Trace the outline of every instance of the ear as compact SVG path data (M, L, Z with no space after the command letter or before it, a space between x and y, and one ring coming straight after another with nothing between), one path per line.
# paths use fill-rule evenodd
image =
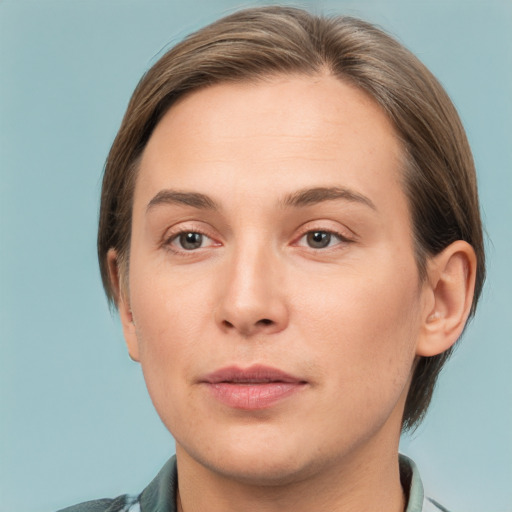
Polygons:
M126 277L122 275L123 270L120 269L119 260L117 253L114 249L110 249L107 254L107 258L110 282L115 294L115 299L121 322L125 339L130 357L133 361L139 361L139 347L136 333L136 329L130 304L129 293L125 284L127 281Z
M418 356L430 357L441 353L449 349L455 343L462 333L472 305L476 273L476 256L472 246L465 242L460 240L451 244L428 262L426 290L428 299L423 313L421 333L416 352Z

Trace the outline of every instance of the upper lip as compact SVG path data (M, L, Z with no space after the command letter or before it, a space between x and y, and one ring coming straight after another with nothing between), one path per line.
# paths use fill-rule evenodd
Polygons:
M237 366L231 366L219 369L206 375L201 381L212 384L225 383L239 383L243 384L250 383L269 383L273 382L296 383L303 383L306 381L280 370L272 367L261 365L254 365L246 368L242 368Z

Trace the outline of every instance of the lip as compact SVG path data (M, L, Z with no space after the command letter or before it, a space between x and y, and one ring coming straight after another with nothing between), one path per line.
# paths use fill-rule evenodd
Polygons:
M232 366L219 369L205 376L200 382L205 384L212 396L223 404L236 409L252 410L265 409L293 395L303 389L308 382L275 368L261 365L255 365L247 368Z

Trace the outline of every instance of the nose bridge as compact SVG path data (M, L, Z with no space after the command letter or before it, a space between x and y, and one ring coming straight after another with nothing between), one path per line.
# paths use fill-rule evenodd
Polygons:
M217 320L224 329L236 330L245 336L261 332L276 332L283 329L287 323L287 311L282 286L282 275L279 270L279 258L271 244L255 234L248 237L234 247L226 262L226 271L223 277L223 284L217 312Z

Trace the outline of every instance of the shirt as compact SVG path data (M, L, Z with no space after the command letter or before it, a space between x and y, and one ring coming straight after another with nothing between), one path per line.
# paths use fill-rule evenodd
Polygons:
M89 501L60 510L59 512L176 512L177 468L175 455L169 460L150 484L137 496L123 495L113 499L104 499ZM409 490L408 504L405 512L450 512L434 500L425 497L422 482L417 468L413 461L404 455L400 455L400 470L402 485Z

